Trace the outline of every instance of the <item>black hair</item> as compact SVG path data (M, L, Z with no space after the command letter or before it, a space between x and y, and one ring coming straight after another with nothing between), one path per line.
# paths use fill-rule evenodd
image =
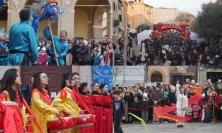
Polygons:
M97 83L92 83L91 86L93 89Z
M0 92L2 93L3 91L7 91L9 95L10 100L12 101L16 101L16 91L12 89L12 86L15 82L17 75L18 70L13 68L12 69L8 69L4 74L1 82L1 88ZM21 101L22 101L22 93L21 93L19 88L16 89L18 89L18 93Z
M19 14L20 20L23 21L29 21L30 20L31 12L29 8L25 8L21 10Z
M64 73L63 76L61 87L60 89L62 89L66 87L67 87L66 83L67 82L65 81L70 79L70 74L66 73Z
M66 37L68 35L67 31L63 30L59 32L61 33L65 33Z
M79 88L79 92L82 92L84 88L88 86L88 83L86 82L82 82L84 83L81 83Z
M117 89L116 89L111 93L114 95L120 95L121 94L121 90Z
M33 89L37 89L43 92L43 88L42 89L41 82L40 75L44 72L38 72L33 75L34 80L33 85ZM49 91L48 85L46 85L46 87L44 89L48 90Z
M75 72L71 74L73 75L71 76L78 75L79 77L79 73Z

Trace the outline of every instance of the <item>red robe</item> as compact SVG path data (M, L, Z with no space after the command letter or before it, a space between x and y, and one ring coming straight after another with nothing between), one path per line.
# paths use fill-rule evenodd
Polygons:
M73 90L72 98L77 101L78 105L80 105L83 109L84 110L86 111L85 114L94 114L94 109L93 111L91 97L87 95L81 95L79 92L77 87L75 85L72 90ZM96 133L95 126L92 126L88 127L84 127L80 129L80 133Z
M91 97L87 95L81 95L82 98L84 102L88 107L93 114L94 114L94 111L92 105ZM80 133L96 133L96 132L95 128L97 124L96 122L94 126L93 126L82 128L80 129Z
M112 117L113 111L111 105L112 107L112 96L101 96L103 100L102 99L104 107L103 112L103 114L105 118L104 117L103 121L104 119L103 124L104 122L103 127L103 133L112 133Z
M21 109L19 109L19 106L15 105L5 105L0 102L0 125L1 131L3 128L4 132L5 133L21 133L25 132L23 130L23 120L21 112ZM0 101L5 101L6 97L8 97L6 93L2 92L4 93L0 94Z
M95 112L96 118L96 129L97 133L112 133L112 107L111 109L112 101L112 97L110 96L96 95L92 95L93 107Z

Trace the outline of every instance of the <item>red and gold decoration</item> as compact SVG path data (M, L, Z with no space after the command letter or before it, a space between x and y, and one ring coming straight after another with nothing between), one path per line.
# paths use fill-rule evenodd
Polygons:
M153 40L155 39L160 40L162 39L163 35L162 35L164 31L170 30L172 29L177 31L180 32L180 36L181 40L186 41L190 40L190 32L187 32L186 29L187 25L186 24L182 24L178 26L179 25L167 25L160 23L159 24L158 23L154 29L154 31L150 34L152 35L150 35Z

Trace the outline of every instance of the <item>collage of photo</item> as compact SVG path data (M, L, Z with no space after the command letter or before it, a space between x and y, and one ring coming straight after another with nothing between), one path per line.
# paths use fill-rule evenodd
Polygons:
M197 1L189 0L184 1L174 0L0 0L0 133L172 133L220 133L222 129L222 0L201 0Z

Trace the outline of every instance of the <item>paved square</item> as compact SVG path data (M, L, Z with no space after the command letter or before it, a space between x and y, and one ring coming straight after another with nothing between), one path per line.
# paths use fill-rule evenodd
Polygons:
M176 123L162 123L160 124L147 124L148 131L145 131L144 127L140 124L123 124L122 127L124 131L124 133L222 133L222 123L213 124L209 123L205 124L206 123L186 123L184 128L177 128L175 124Z

